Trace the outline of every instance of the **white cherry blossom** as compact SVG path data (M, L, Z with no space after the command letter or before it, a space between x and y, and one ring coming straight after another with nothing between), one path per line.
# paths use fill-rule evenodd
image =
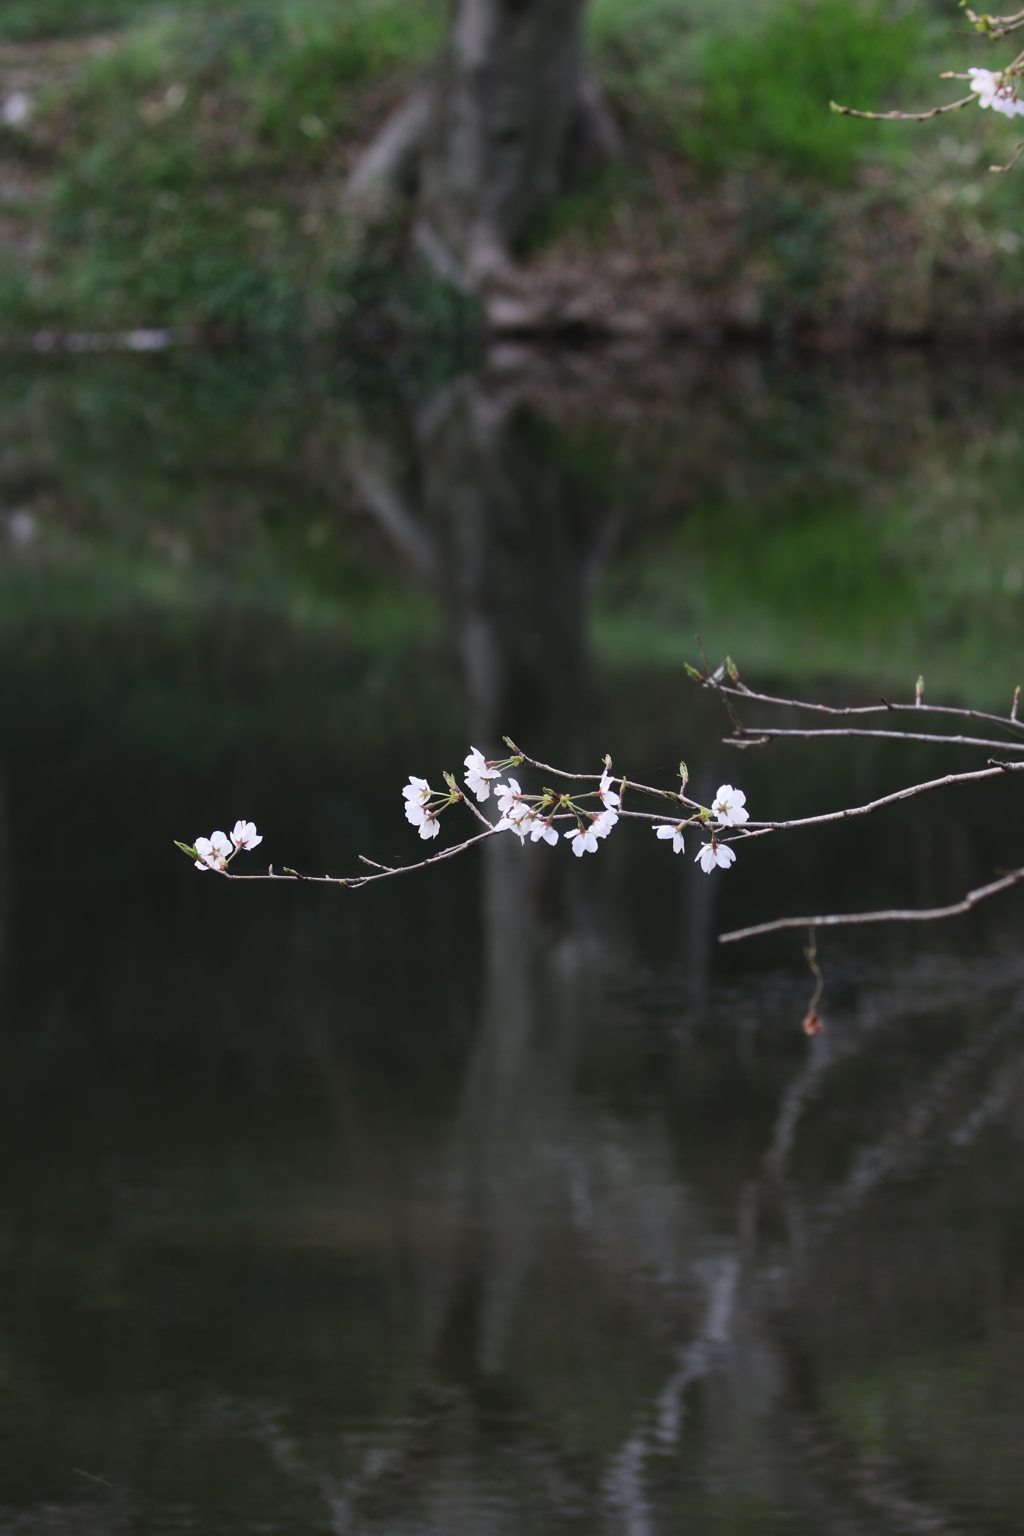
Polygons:
M611 807L592 819L591 830L596 837L603 839L608 835L619 819L617 811Z
M596 852L598 848L598 835L592 826L583 828L577 827L566 832L564 836L572 842L573 853L577 856L582 856L584 852Z
M735 861L735 852L727 845L714 842L703 845L697 857L703 871L709 874L716 866L726 869Z
M481 752L474 747L464 760L466 770L465 782L480 803L490 798L491 781L500 778L500 770L490 767Z
M530 833L537 819L537 812L524 802L518 802L513 804L508 814L502 817L497 824L497 830L512 830L520 839L521 843L525 843L526 835Z
M1017 89L1015 77L981 68L972 67L968 71L971 91L978 95L980 108L989 108L1009 118L1024 114L1024 102L1017 98Z
M498 784L495 788L495 796L499 811L506 815L520 799L522 792L518 782L511 776L505 784Z
M424 839L429 839L437 836L440 830L440 821L437 812L428 810L424 812L423 819L417 824L420 837Z
M550 819L546 820L535 815L532 819L533 824L530 830L531 841L535 843L542 840L552 846L556 846L558 841L558 834Z
M716 817L719 825L728 826L740 825L749 819L749 814L745 807L746 796L743 792L728 784L720 785L711 808Z
M661 840L667 840L671 839L673 851L678 854L684 852L684 836L682 823L673 825L667 823L655 827L654 831L657 838Z
M501 818L496 825L497 830L512 830L524 841L531 824L537 813L522 797L522 792L516 779L509 778L508 783L495 786L495 794Z
M611 789L612 778L607 768L601 778L598 791L604 805L609 808L618 808L621 802L620 794Z
M432 792L427 780L410 775L409 783L404 787L402 792L406 801L405 810L406 818L413 826L421 827L427 815L427 803ZM423 835L433 836L432 832Z
M202 869L210 868L220 870L225 869L228 856L233 852L232 843L222 831L214 831L209 839L201 837L196 839L195 848L198 857L195 862L197 868Z
M236 849L252 850L263 841L262 836L257 834L257 830L254 823L241 820L237 820L230 834L230 838Z
M510 822L517 821L531 814L529 805L523 800L521 788L515 779L509 778L508 783L495 786L495 795L499 811L503 819Z

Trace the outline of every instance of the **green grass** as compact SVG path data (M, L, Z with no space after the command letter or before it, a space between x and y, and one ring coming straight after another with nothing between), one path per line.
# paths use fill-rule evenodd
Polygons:
M901 87L915 83L931 40L931 16L922 6L897 8L883 0L728 0L715 7L698 7L685 0L597 0L590 21L591 40L613 92L704 169L716 172L750 159L774 163L785 172L842 183L866 147L880 139L879 125L839 119L828 112L831 98L869 110L888 104Z
M107 326L130 321L177 325L296 328L319 306L329 316L341 283L335 253L343 241L336 200L326 194L344 181L341 144L360 132L381 91L400 94L409 71L427 56L438 40L439 12L428 0L352 0L337 6L294 0L209 11L195 3L129 29L116 50L87 64L70 90L43 103L43 130L55 154L49 209L49 262L39 305L65 324Z
M113 46L40 87L29 132L0 131L0 158L27 168L40 186L25 239L0 257L0 328L11 330L169 325L289 331L330 326L357 310L386 302L430 332L464 327L466 316L408 273L389 269L354 273L339 197L352 157L397 103L442 37L441 0L15 0L2 9L0 36L46 35L112 26ZM956 133L981 167L1006 154L1006 123L981 112L921 128L857 122L828 113L830 96L866 107L933 99L937 67L993 55L955 40L949 5L872 0L627 0L597 0L586 15L590 54L627 135L627 165L553 207L525 244L528 253L568 238L592 247L621 242L646 218L667 251L679 237L673 214L658 225L660 192L651 161L701 172L700 194L712 205L721 181L745 177L726 255L710 230L696 259L713 282L729 284L747 261L758 270L760 319L773 326L844 280L831 256L862 221L863 207L840 201L866 160L891 172L894 201L921 202L921 239L946 242L983 227L990 230L1003 287L1017 284L1024 263L1015 179L978 178L977 207L961 219L947 196L938 215L951 229L938 231L934 188L952 176L969 182L967 162L943 160L937 146ZM991 278L988 270L975 281L959 256L968 308Z
M720 170L746 155L769 159L786 172L840 182L847 177L866 145L878 141L881 125L831 114L830 100L868 110L891 105L889 94L914 76L916 62L928 43L927 28L919 11L893 15L890 7L878 3L861 7L848 0L787 0L762 26L734 38L717 35L710 39L704 54L702 99L697 123L679 129L679 142L702 167Z

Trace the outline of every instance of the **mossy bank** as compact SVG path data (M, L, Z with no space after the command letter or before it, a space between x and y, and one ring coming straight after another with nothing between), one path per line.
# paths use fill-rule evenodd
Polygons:
M350 166L437 48L444 20L437 0L276 0L236 5L187 0L156 6L125 0L11 0L0 22L0 329L9 334L157 326L295 332L357 324L440 331L483 324L502 331L615 331L629 334L769 332L832 342L875 336L1015 337L1024 323L1024 215L1019 176L989 173L1014 147L1013 124L975 109L925 125L861 123L829 114L831 97L869 107L925 105L949 92L938 70L1004 62L993 45L966 37L953 0L895 5L866 0L596 0L587 15L591 58L624 135L623 161L584 193L563 201L534 232L516 275L477 306L462 304L412 265L357 261L341 195Z

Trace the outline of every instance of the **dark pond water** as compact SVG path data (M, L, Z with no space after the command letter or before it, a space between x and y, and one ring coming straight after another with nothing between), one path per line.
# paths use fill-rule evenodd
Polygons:
M534 1533L1020 1533L1024 1519L1024 909L1010 898L933 932L879 930L823 943L825 1033L809 1042L799 1028L811 985L796 936L723 952L717 931L778 912L948 900L1019 858L1024 816L1007 784L982 799L952 791L859 826L759 845L713 878L628 827L591 859L500 841L434 872L356 892L226 884L194 871L171 843L252 816L275 863L338 872L417 851L398 793L409 772L437 775L508 730L546 759L584 767L609 750L620 768L668 783L684 755L702 793L731 778L761 816L848 804L950 763L947 754L890 752L884 743L735 755L716 710L682 675L697 629L755 680L833 697L913 690L1003 708L1024 669L1024 367L1013 358L528 355L507 350L470 369L436 358L380 369L326 356L239 354L3 360L0 390L0 1532L22 1536L135 1532Z

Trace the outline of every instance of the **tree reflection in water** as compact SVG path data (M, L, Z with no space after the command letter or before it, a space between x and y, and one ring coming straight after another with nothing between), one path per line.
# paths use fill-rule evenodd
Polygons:
M979 1355L971 1273L1003 1269L996 1242L959 1209L942 1213L944 1185L984 1180L975 1149L1007 1136L1024 1089L1023 963L1012 950L984 963L911 962L898 977L851 972L827 1033L798 1052L779 1047L778 1030L799 1016L793 991L752 981L726 993L710 984L704 953L654 1025L641 997L620 990L629 963L615 919L624 896L615 869L559 860L505 838L483 850L483 1003L455 1117L417 1185L430 1216L417 1235L418 1370L407 1416L364 1446L361 1469L331 1493L334 1530L605 1530L648 1536L696 1518L709 1529L943 1533L979 1528L1018 1498L1012 1469L938 1449L952 1434L969 1440L986 1395L1006 1390L991 1380L970 1405L943 1403L943 1378L1003 1371L985 1352L1012 1323L1014 1279L1003 1273ZM534 451L512 388L492 391L463 379L421 410L413 437L419 463L402 462L361 423L349 462L363 498L423 580L444 595L462 650L475 739L494 749L503 724L560 762L593 750L594 696L586 657L587 595L616 531L610 510L576 507L552 464ZM689 930L705 953L711 938L710 907L688 903ZM900 1328L926 1294L932 1327ZM284 1471L298 1466L285 1441L265 1438Z
M662 997L646 1022L658 1045L621 1038L645 1022L644 998L617 994L612 1014L593 959L601 935L585 912L554 940L531 892L532 859L499 842L487 873L487 966L482 1016L452 1126L414 1175L417 1209L405 1211L420 1324L416 1374L403 1411L376 1431L349 1433L348 1476L326 1474L257 1416L249 1422L282 1471L314 1483L331 1504L333 1530L607 1530L640 1533L673 1530L680 1519L833 1532L997 1530L1020 1492L1014 1445L1020 1419L1018 1265L1005 1249L1012 1213L992 1171L1012 1151L1024 1080L1020 957L978 965L918 965L897 983L859 978L803 1060L780 1070L778 1032L795 1018L796 995L753 986L717 997L710 1025L691 1027L683 999ZM775 1091L755 1094L735 1048L744 1010L760 1013L755 1029ZM997 1442L979 1462L975 1450L997 1427ZM405 1208L410 1190L388 1192Z

